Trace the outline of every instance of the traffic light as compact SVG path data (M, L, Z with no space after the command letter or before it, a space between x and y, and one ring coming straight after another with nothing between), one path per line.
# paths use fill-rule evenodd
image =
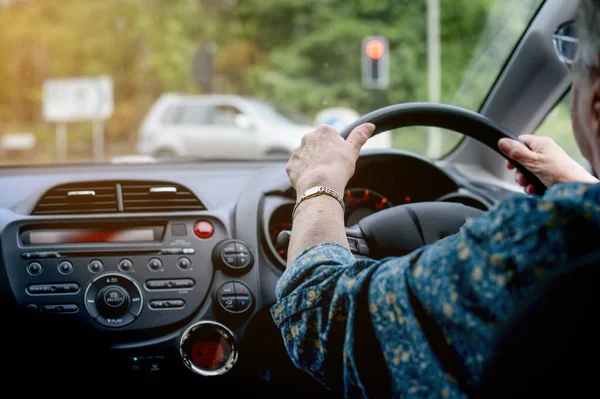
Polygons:
M389 84L389 44L387 38L383 36L369 36L362 39L362 84L365 88L381 90L386 89Z

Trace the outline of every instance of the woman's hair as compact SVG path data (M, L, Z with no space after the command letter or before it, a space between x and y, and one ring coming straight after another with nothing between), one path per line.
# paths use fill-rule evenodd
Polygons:
M580 5L577 20L577 29L580 42L579 68L581 72L589 74L592 73L600 73L600 0L580 0Z

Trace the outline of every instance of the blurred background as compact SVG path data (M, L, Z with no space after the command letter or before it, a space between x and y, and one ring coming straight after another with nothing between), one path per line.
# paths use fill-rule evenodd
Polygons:
M266 103L288 126L306 130L323 122L339 128L363 114L381 106L410 101L442 102L478 110L542 0L59 0L0 0L0 165L110 160L116 157L144 155L156 156L160 146L179 140L183 150L172 149L168 156L227 157L201 143L189 146L177 129L162 129L160 123L193 125L178 114L183 103L202 100L215 107L193 131L214 141L220 139L209 126L218 124L214 116L224 108L216 94L229 94ZM462 136L421 128L410 128L393 132L377 145L401 148L436 158L444 156L458 144ZM571 137L568 96L551 115L540 131L557 139L573 156L580 157ZM368 53L381 58L381 86L365 84L365 37L381 38L381 54ZM91 100L87 91L97 87L107 88L102 111L88 113L67 108ZM157 100L173 92L180 108L166 107L146 133L142 131ZM259 129L255 141L286 135L283 128L276 133L260 131L259 122L234 117L231 127ZM268 152L266 143L253 156L258 157ZM288 147L278 151L284 157Z

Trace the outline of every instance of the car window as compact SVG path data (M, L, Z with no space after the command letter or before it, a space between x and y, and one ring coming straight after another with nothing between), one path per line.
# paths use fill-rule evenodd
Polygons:
M587 167L587 162L581 153L575 141L572 128L570 114L571 96L569 91L545 118L545 119L537 129L535 135L550 137L566 151L570 156L581 164Z
M215 125L226 126L236 126L236 116L242 113L239 109L233 106L225 105L214 107L211 111L211 123Z
M175 124L180 122L181 111L181 107L171 106L167 108L166 108L161 119L161 122L165 124Z
M181 108L181 124L188 125L194 125L209 124L209 119L210 111L209 107L201 106L186 106Z

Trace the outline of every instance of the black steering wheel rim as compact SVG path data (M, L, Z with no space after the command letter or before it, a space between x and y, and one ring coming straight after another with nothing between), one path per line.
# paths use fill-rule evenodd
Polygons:
M522 143L520 139L498 123L478 113L459 107L445 104L429 103L420 103L403 103L389 106L370 112L344 128L340 133L345 140L354 128L364 123L373 123L376 127L373 136L382 132L403 127L418 126L428 126L449 129L473 138L492 149L515 165L516 168L526 176L528 182L534 186L537 194L543 194L547 187L532 173L519 163L509 158L500 151L497 144L501 138L509 138Z

